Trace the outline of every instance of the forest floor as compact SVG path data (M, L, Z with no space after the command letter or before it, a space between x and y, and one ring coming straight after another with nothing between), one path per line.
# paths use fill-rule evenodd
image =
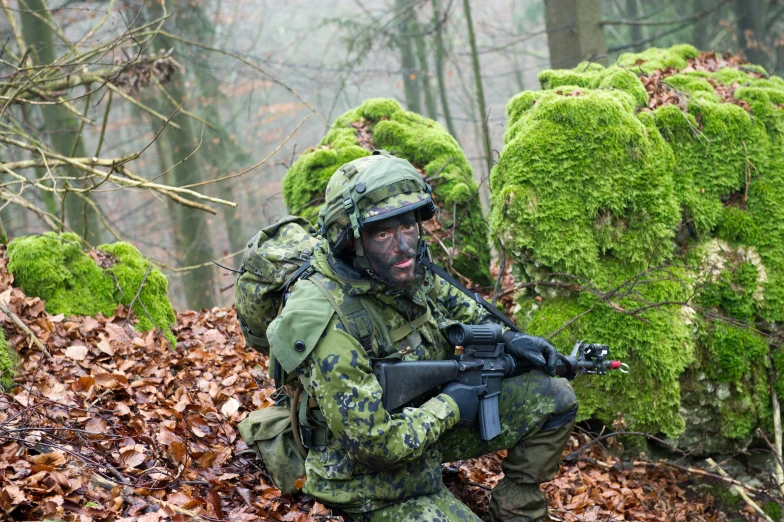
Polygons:
M195 520L272 520L302 522L343 519L312 498L286 496L274 487L262 464L237 434L236 425L251 411L271 404L273 388L267 376L267 358L245 347L233 309L181 312L174 330L178 343L174 350L158 332L137 333L122 306L110 317L68 317L48 315L42 302L13 287L5 255L0 256L0 302L22 321L41 345L14 323L12 317L0 312L10 345L16 348L21 358L15 386L0 396L0 518L12 520L136 521ZM738 497L729 495L721 482L694 468L663 462L621 460L585 433L575 431L556 479L543 487L551 503L551 520L576 521L666 520L687 521L763 520ZM475 460L444 464L444 479L450 489L484 518L490 489L502 478L499 453ZM751 489L749 493L764 504L765 495Z

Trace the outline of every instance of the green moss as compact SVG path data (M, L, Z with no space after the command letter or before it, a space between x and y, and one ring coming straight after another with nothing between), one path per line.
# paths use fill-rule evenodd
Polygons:
M630 70L616 66L605 68L598 64L583 63L571 70L546 70L539 73L539 80L543 88L556 91L561 90L581 88L617 90L623 91L630 95L638 107L648 106L648 94L635 73Z
M784 516L784 511L779 503L774 501L770 501L763 505L763 510L772 520L777 521L781 521Z
M123 291L119 301L127 307L141 286L139 297L134 305L134 310L139 320L136 328L143 332L158 327L164 331L172 346L176 346L176 341L170 329L177 319L168 297L168 282L165 276L155 268L150 268L151 262L147 259L132 245L126 242L118 242L99 246L98 249L113 255L118 259L118 263L105 271L114 276Z
M669 68L682 69L686 67L688 59L698 57L700 53L695 47L687 44L680 44L667 49L655 48L651 48L639 53L624 53L619 56L617 63L620 66L633 68L641 70L648 74L656 70Z
M723 485L719 484L712 485L702 485L702 491L706 494L711 494L714 498L714 505L719 507L722 511L726 511L728 509L735 509L741 507L743 501L740 495L739 495Z
M509 104L520 115L516 121L511 121L505 138L506 146L491 176L493 203L491 225L508 246L525 259L535 256L536 262L558 271L607 280L609 276L606 261L617 260L639 269L646 263L660 261L669 255L668 249L658 249L660 242L671 237L680 217L672 181L672 154L653 127L651 118L642 121L635 116L633 100L626 93L591 90L580 96L567 97L547 90L525 113L520 111L514 98ZM603 129L603 132L586 132L585 129Z
M18 356L15 350L8 345L4 330L0 329L0 386L4 390L9 388L13 383L13 378L16 372L16 367L19 360Z
M734 206L724 206L716 228L716 237L732 243L757 244L760 240L762 236L757 223L748 212Z
M547 335L570 323L554 340L566 350L578 337L606 343L632 367L632 373L576 381L582 414L611 422L619 411L643 429L675 436L690 450L696 442L716 451L734 451L747 445L757 428L771 429L767 366L769 352L778 375L784 375L784 350L771 347L760 333L784 320L784 154L784 81L777 77L759 78L748 68L674 73L663 80L688 98L687 106L664 105L651 112L637 110L648 102L634 94L636 87L604 89L603 81L616 69L648 74L660 68L683 69L699 52L689 45L622 55L615 66L582 65L572 70L541 72L542 91L521 93L508 102L505 147L491 177L493 196L492 231L505 241L517 263L513 267L517 281L555 281L572 285L571 290L541 284L517 295L517 322L537 334ZM688 302L693 306L660 305L635 316L620 312L655 303ZM736 104L720 100L713 85L731 87ZM635 280L634 292L612 291L609 303L595 297L626 285ZM784 377L773 384L784 393ZM671 268L644 272L662 264Z
M700 76L691 74L676 74L668 77L664 80L664 83L674 89L690 96L701 97L708 101L718 102L719 98L711 84L707 80Z
M289 210L314 220L321 205L326 185L331 175L343 164L371 153L360 146L353 123L364 121L372 130L375 146L407 159L423 170L426 176L433 179L434 196L441 209L442 228L451 230L455 219L451 212L456 208L458 213L455 228L455 241L458 253L453 261L456 270L479 284L488 285L492 282L489 272L490 253L487 226L482 216L477 184L473 177L470 163L454 138L437 122L403 109L396 100L379 98L367 100L360 106L338 117L318 147L301 155L288 171L283 182L283 196ZM440 248L433 251L442 264L445 260ZM451 248L451 235L444 241L446 248Z
M585 292L575 296L550 298L540 304L524 294L518 296L518 312L515 317L519 325L534 335L548 336L581 314L585 314L550 341L567 353L576 341L582 339L592 342L604 342L611 345L613 357L624 361L633 369L631 374L612 373L600 378L592 376L578 377L573 384L580 399L580 418L595 417L610 425L620 411L628 422L635 421L635 431L658 431L675 436L684 430L684 421L680 413L680 375L693 359L693 342L689 325L683 323L681 307L666 307L645 312L639 318L617 313L617 309L604 303L598 303L595 295ZM642 285L639 290L644 298L652 301L683 300L685 289L673 281L658 281ZM630 309L640 306L640 302L633 299L625 299L615 304Z
M23 288L27 295L36 296L46 301L45 309L51 314L82 315L94 316L99 313L110 317L119 302L129 307L144 280L144 286L134 304L133 309L139 319L136 328L141 331L147 331L157 326L162 329L173 347L176 343L170 329L176 319L167 294L167 281L164 275L153 267L144 279L150 263L134 246L123 242L99 246L98 250L114 255L118 262L106 270L99 267L91 257L82 250L78 236L69 233L63 234L46 233L42 235L27 236L14 239L8 246L8 270L14 274L15 283Z

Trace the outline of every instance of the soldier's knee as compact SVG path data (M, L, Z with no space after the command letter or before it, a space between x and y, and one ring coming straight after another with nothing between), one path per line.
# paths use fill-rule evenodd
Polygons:
M574 422L578 411L578 402L573 388L568 380L561 378L552 378L550 389L554 406L553 412L545 422L540 431L548 431Z

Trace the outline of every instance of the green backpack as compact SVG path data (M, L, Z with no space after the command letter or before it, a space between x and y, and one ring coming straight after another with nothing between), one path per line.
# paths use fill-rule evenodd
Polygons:
M247 345L252 348L268 356L270 352L266 331L268 326L278 315L282 306L284 293L307 268L309 259L319 240L316 229L306 220L297 216L286 216L274 224L262 229L253 236L247 244L239 271L235 279L234 291L237 316Z
M309 268L309 261L320 239L317 230L305 219L295 216L287 216L258 232L248 241L235 282L235 304L238 319L247 345L269 357L270 347L266 332L269 325L280 313L288 290L299 279L309 277L328 299L347 328L363 346L369 348L372 331L371 321L357 297L346 296L339 307L330 296L322 276ZM262 459L274 482L283 493L297 492L296 479L305 475L304 460L308 446L326 443L326 424L322 421L319 426L314 426L309 419L308 397L293 375L287 375L271 356L270 367L277 389L287 381L296 392L290 398L282 397L278 404L252 412L238 426L241 437Z

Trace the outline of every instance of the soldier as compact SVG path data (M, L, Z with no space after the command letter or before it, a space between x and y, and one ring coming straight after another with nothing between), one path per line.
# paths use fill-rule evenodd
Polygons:
M502 434L483 442L474 423L478 408L477 389L449 383L439 393L396 411L383 410L381 388L374 375L372 361L388 357L406 360L442 360L453 352L443 331L456 322L472 324L494 321L484 308L423 266L422 260L427 251L423 239L422 221L432 218L436 210L429 187L409 161L378 152L344 165L330 178L319 220L324 239L310 260L313 273L295 283L283 310L267 331L273 356L287 373L295 372L308 398L302 434L308 447L304 492L363 521L480 521L478 517L447 490L442 482L441 463L476 457L505 448L509 451L502 464L504 477L493 491L489 512L493 521L531 521L546 518L547 505L539 484L553 479L577 412L577 401L568 380L553 377L559 354L546 340L522 334L505 335L507 353L541 369L503 380L499 404Z

